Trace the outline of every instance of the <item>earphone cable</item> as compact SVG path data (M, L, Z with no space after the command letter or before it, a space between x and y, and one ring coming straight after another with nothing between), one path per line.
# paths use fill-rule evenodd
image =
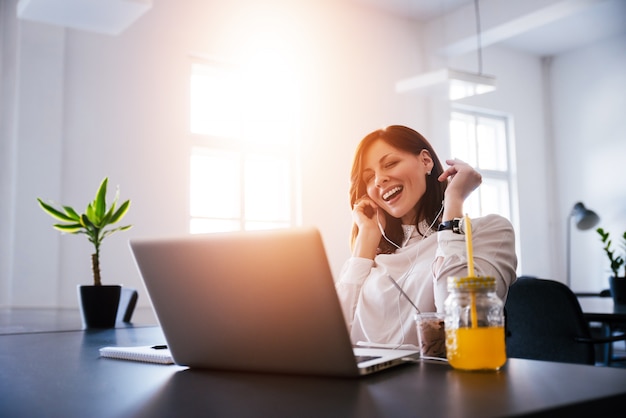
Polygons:
M415 309L419 314L420 312L418 307L406 293L398 282L404 282L410 275L414 269L419 253L419 246L412 261L410 257L407 253L407 257L409 260L409 268L397 282L389 273L387 276L398 290L399 292L397 302L398 319L402 337L400 344L396 348L400 347L404 344L405 338L405 331L403 326L402 313L400 307L400 301L401 297L405 297L408 301ZM420 240L420 242L424 240L429 233L443 211L444 207L444 201L442 201L441 207L434 219ZM402 248L387 238L380 222L377 210L376 214L378 225L383 237L390 243L399 249Z

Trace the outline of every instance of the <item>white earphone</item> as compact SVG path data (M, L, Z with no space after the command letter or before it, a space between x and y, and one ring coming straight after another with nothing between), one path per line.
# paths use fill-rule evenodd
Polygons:
M379 218L379 211L377 207L376 212L376 217L378 226L381 233L385 240L394 246L398 249L402 248L388 238L385 233L384 228L383 228Z
M398 249L399 249L402 248L392 241L387 237L380 221L378 208L376 208L376 216L377 224L382 235L384 239ZM442 201L440 210L439 211L430 225L428 229L431 230L435 223L436 223L444 208L444 201Z

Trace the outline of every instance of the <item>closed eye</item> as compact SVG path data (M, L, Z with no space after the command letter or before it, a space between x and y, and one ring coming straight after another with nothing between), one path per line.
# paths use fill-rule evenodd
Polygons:
M362 175L362 179L365 184L369 184L374 178L374 177L373 173L368 171Z

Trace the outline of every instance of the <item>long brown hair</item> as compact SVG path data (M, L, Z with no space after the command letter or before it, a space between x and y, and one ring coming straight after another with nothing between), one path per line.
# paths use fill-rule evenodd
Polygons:
M352 165L350 183L350 204L352 208L358 200L367 193L366 185L362 177L362 162L363 156L372 144L379 139L397 149L417 155L423 150L427 150L430 154L434 164L431 174L426 177L426 190L424 195L417 203L415 207L416 215L416 227L419 233L423 235L428 232L419 230L420 221L426 221L429 225L434 224L436 228L439 224L439 220L434 218L438 215L442 205L447 182L439 182L438 177L443 171L443 167L430 143L418 132L408 127L397 125L393 125L374 131L363 138L357 147ZM392 241L398 245L402 242L403 234L401 219L393 217L384 211L382 211L385 217L385 235ZM378 253L392 253L397 249L383 237L379 244ZM358 233L358 228L355 223L352 229L351 242L352 246Z

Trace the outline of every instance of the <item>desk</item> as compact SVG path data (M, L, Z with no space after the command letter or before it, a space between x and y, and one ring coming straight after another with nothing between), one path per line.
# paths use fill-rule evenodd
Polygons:
M607 337L612 336L617 327L624 329L626 326L626 306L622 305L615 305L612 297L588 296L578 296L578 300L583 311L584 318L589 322L597 322L601 324L602 336ZM607 343L598 348L603 348L603 363L610 366L615 360L613 354L613 343Z
M495 373L476 373L455 371L446 363L425 361L400 367L359 379L346 379L192 370L174 365L161 365L100 358L97 349L109 345L142 345L164 343L164 338L158 326L128 327L100 330L24 333L0 335L0 416L9 417L90 417L95 418L184 416L239 417L253 416L268 417L306 416L315 417L426 417L549 416L564 414L615 416L626 401L626 369L600 367L510 358L502 371Z
M591 322L616 323L626 323L626 305L615 305L611 297L589 296L578 296L578 300L582 308L585 319Z

